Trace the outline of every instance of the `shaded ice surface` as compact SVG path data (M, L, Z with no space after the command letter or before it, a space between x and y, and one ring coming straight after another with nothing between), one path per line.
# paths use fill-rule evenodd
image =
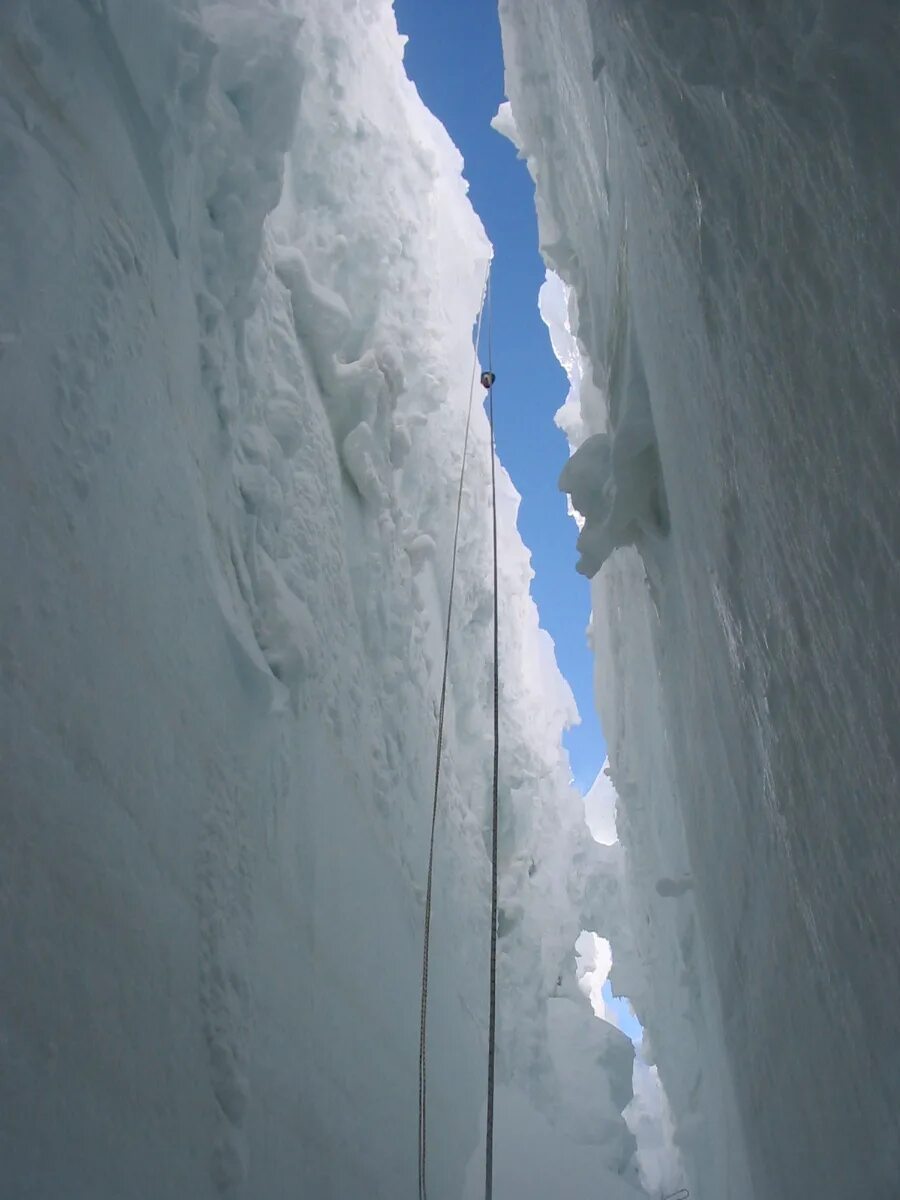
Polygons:
M403 74L401 41L387 0L215 3L204 0L7 0L0 8L0 506L0 703L2 786L0 813L0 1155L4 1197L398 1199L414 1190L422 900L452 522L472 361L471 336L490 248L466 198L459 156ZM576 710L529 596L530 560L514 529L518 497L499 471L502 625L500 1016L497 1198L641 1195L633 1136L621 1115L632 1100L633 1047L619 1030L594 1018L575 976L574 940L622 904L619 850L591 841L560 741ZM477 1170L486 1067L491 677L487 425L478 400L464 500L432 936L429 1080L431 1200L457 1200Z
M898 175L898 13L894 3L733 4L500 0L509 98L498 125L519 144L536 182L543 253L559 278L549 280L542 307L574 391L559 417L575 453L561 480L581 516L581 569L592 577L597 690L617 796L616 821L625 860L623 921L589 926L612 941L613 985L635 1003L672 1109L693 1199L894 1198L900 1190L900 983L897 780L900 757L897 651L900 617Z

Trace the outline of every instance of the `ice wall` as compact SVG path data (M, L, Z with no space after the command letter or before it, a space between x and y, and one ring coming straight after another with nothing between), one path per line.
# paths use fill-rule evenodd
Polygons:
M519 143L536 182L542 249L569 289L552 324L573 378L582 390L560 417L577 450L562 480L585 521L580 546L593 591L598 694L618 796L617 823L626 857L626 918L606 917L616 967L650 1034L695 1193L704 1197L893 1196L900 1178L897 1049L900 956L896 952L898 697L894 660L900 595L897 396L900 379L896 148L898 143L898 14L891 3L679 4L584 0L562 5L504 0L500 6L511 108L499 122ZM632 472L633 455L615 455L633 415L655 471Z
M389 1198L414 1188L422 896L452 519L472 361L471 334L490 249L466 198L459 156L402 73L402 44L387 0L213 3L200 0L13 0L0 9L0 360L5 425L0 445L0 708L2 723L0 1017L3 1192L12 1196ZM510 1161L522 1166L522 1106L565 1163L574 1123L596 1179L613 1170L619 1195L634 1194L633 1141L620 1115L629 1098L631 1049L617 1030L600 1030L575 985L573 950L595 864L559 737L575 710L529 596L530 560L515 531L516 494L501 470L502 831L500 1049ZM432 1200L458 1198L476 1145L485 1083L491 677L487 425L477 403L464 504L432 940L429 1079ZM565 1070L579 1049L607 1066L597 1089L567 1090ZM574 884L563 867L580 853L585 863Z

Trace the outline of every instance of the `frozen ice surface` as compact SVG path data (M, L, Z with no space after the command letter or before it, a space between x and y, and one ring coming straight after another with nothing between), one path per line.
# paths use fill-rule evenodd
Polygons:
M596 841L606 845L613 845L617 839L616 826L616 795L607 758L607 760L585 797L585 817L592 836Z
M0 1031L3 1194L12 1197L398 1199L414 1189L422 895L450 545L476 314L490 248L466 197L459 155L402 72L402 42L387 0L212 3L205 0L9 0L0 7L0 506L0 723L2 727ZM589 1173L606 1195L639 1195L632 1136L621 1114L631 1099L632 1048L620 1032L595 1020L575 978L574 942L582 928L599 928L597 896L618 896L617 857L591 841L560 741L576 710L529 596L530 560L514 529L518 495L500 471L502 724L499 1120L515 1162L530 1128L574 1174L557 1178L556 1195ZM491 680L487 423L477 405L464 503L432 939L429 1069L431 1200L459 1200L478 1141L485 1082ZM524 1200L513 1176L505 1198Z
M402 47L387 0L213 3L202 0L7 0L0 10L0 506L0 721L2 728L0 1027L3 1185L14 1196L397 1198L413 1188L422 882L452 519L476 313L490 248L466 198L459 156L402 72ZM509 98L495 124L518 145L536 179L543 248L554 270L540 301L573 391L559 419L576 451L563 477L582 526L582 568L594 577L593 641L611 766L588 800L592 840L559 743L575 709L528 594L531 566L514 528L518 496L500 471L503 675L498 1200L637 1195L690 1181L693 1200L891 1199L900 1178L897 897L898 350L896 10L889 3L784 5L759 20L750 5L504 2ZM487 429L478 407L464 507L436 891L429 1060L431 1200L477 1194L484 1081L491 688ZM623 1033L592 1017L572 948L582 929L612 946L611 984L632 1000L646 1030L637 1061Z
M585 519L581 548L592 583L598 694L616 790L626 903L621 928L589 926L612 940L613 980L635 1001L671 1104L693 1195L706 1200L895 1197L900 1189L900 959L897 940L900 736L897 657L900 634L900 437L900 293L897 150L900 139L900 31L894 2L734 4L500 0L510 112L503 117L536 181L543 251L566 288L550 282L542 305L574 390L559 420L578 449L562 480ZM619 476L613 449L634 412L644 445L655 447L668 520L654 529L645 520L648 476ZM615 519L621 479L638 483L622 513L642 516L630 526Z

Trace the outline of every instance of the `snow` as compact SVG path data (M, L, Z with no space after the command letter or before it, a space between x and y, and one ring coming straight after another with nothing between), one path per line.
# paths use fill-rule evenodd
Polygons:
M617 796L623 903L587 926L611 942L614 987L633 1000L673 1113L692 1198L895 1196L900 1163L897 1051L896 852L898 546L896 397L900 380L896 199L898 32L895 5L785 4L757 13L746 6L500 0L510 113L503 119L535 179L542 251L564 286L550 282L541 304L573 392L559 419L577 451L562 478L584 518L581 568L592 577L597 693Z
M495 1129L495 1194L523 1200L543 1200L545 1196L560 1194L577 1198L601 1194L611 1200L634 1200L644 1194L633 1186L608 1172L605 1157L596 1147L582 1144L572 1145L551 1123L546 1116L530 1105L521 1092L508 1090L501 1086L497 1093L497 1119ZM478 1147L469 1168L464 1200L476 1200L484 1194L483 1142Z
M402 44L387 0L266 2L17 0L0 11L0 357L6 414L0 452L0 710L2 722L2 1083L5 1185L14 1195L377 1198L410 1194L414 1177L423 881L452 530L472 361L471 335L491 249L467 199L459 155L402 72ZM525 1164L578 1195L584 1181L612 1196L639 1195L634 1139L621 1115L631 1099L632 1047L623 1033L595 1020L575 978L574 940L599 923L598 898L619 896L618 858L591 840L560 740L576 709L529 595L531 564L514 528L519 496L500 469L501 861L498 1199L522 1200ZM477 403L464 494L436 871L429 1044L430 1197L457 1200L478 1154L485 1083L492 687L488 428Z
M685 1200L683 1167L676 1143L676 1131L670 1107L659 1077L658 1068L644 1061L642 1045L635 1059L633 1078L633 1098L623 1114L636 1142L641 1184L649 1195L670 1197Z
M615 549L629 545L639 546L648 560L654 543L667 534L668 516L654 433L648 421L629 416L617 429L614 438L604 432L590 435L572 456L560 476L559 487L570 496L573 507L585 520L577 545L582 555L576 569L589 577L595 575Z
M617 841L616 822L616 795L607 759L584 799L586 822L595 841L608 846L612 845Z
M4 1182L11 1195L384 1198L409 1194L414 1183L423 884L452 533L476 319L491 249L467 198L459 154L408 80L389 0L77 0L7 0L0 11L0 369L5 404L0 463L0 721L2 728L0 1027ZM574 449L562 479L580 526L580 569L593 578L592 644L609 759L586 799L574 791L560 736L578 716L530 597L531 561L515 530L519 496L500 468L501 855L497 1200L592 1194L623 1198L690 1188L692 1200L891 1197L900 1174L896 937L898 520L896 188L897 26L890 4L782 6L761 21L734 5L721 20L708 6L502 0L508 95L494 125L516 144L536 182L542 248L551 269L539 303L572 389L558 419ZM463 503L435 886L429 1024L430 1197L476 1197L484 1151L492 680L488 425L476 403ZM636 1055L606 988L631 1001L644 1029Z

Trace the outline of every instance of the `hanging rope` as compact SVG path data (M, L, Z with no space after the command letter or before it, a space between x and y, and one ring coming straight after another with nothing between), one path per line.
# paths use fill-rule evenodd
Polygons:
M427 1200L427 1057L426 1053L427 1039L428 983L429 968L434 856L447 689L451 626L465 470L470 433L472 411L485 298L489 293L490 261L486 270L476 329L472 371L460 470L452 551L439 708L433 798L426 884L421 993L419 1067L418 1200Z
M490 962L487 1105L486 1128L485 1200L492 1200L493 1186L493 1139L495 1074L498 893L499 771L499 692L498 613L498 556L496 486L496 462L493 399L494 374L492 368L492 302L490 284L488 279L488 414L490 431L493 564L493 766L492 789L492 837L491 854L492 872L491 895Z

